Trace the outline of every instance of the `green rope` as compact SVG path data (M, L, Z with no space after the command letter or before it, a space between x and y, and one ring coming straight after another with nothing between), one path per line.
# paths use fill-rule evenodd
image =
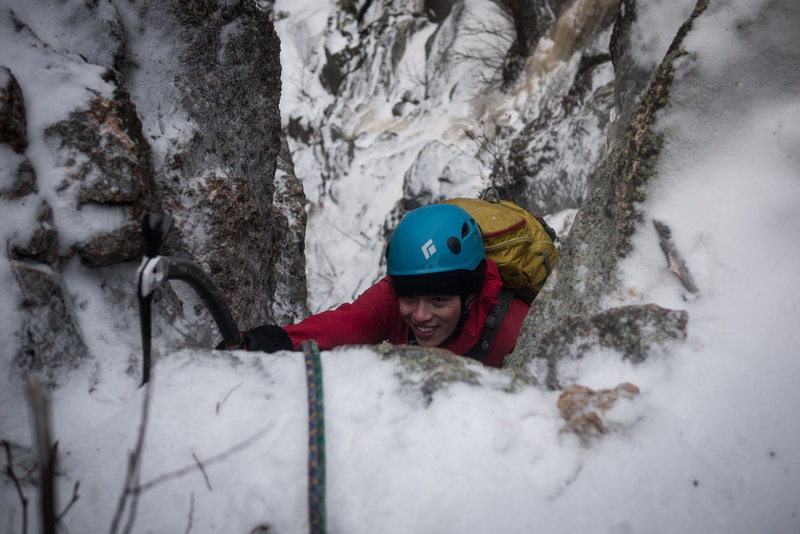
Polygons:
M309 507L309 526L311 534L326 534L325 483L325 451L322 373L319 349L314 339L302 342L302 348L305 358L307 381L309 417L309 448L308 463L309 485L308 501Z

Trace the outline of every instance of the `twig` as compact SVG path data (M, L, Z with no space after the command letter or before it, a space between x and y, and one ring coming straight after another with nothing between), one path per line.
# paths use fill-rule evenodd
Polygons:
M498 75L502 76L501 72L504 65L505 59L515 40L513 19L512 14L496 5L495 10L499 16L495 19L480 17L471 12L465 19L461 34L466 38L463 51L454 47L449 56L456 61L475 61L488 68L490 72L489 76L482 72L479 73L482 83L488 87L492 87L500 80Z
M190 493L190 506L188 522L187 528L185 532L185 534L189 534L191 530L193 522L194 500L194 493Z
M27 394L33 416L34 436L40 467L40 489L42 524L42 533L47 534L55 534L56 523L55 502L54 480L57 451L57 443L51 446L49 407L48 399L42 389L40 380L35 376L27 381Z
M34 472L38 469L38 462L34 462L32 466L26 468L26 471L22 477L22 479L26 479L32 476ZM21 466L19 467L23 467L25 466Z
M138 504L138 492L134 490L138 486L140 473L141 456L143 451L144 439L148 419L153 380L152 379L145 384L145 391L143 397L142 414L135 447L129 456L127 470L122 491L118 500L117 508L113 517L111 527L110 534L116 534L118 530L120 521L126 505L129 495L133 494L127 523L124 532L130 532L135 518L136 509Z
M147 383L148 389L145 394L146 399L144 400L142 420L139 432L139 436L137 441L136 454L137 457L135 469L135 475L131 480L131 484L138 484L140 476L141 462L141 457L143 449L146 426L149 415L150 399L151 391L150 386L153 381ZM138 507L138 494L134 493L131 498L127 522L123 534L129 534L132 530L135 520Z
M359 241L355 236L350 233L345 231L333 223L329 223L327 228L331 228L339 232L345 238L349 239L362 248L367 248L368 244L364 241Z
M243 441L218 454L208 458L203 462L207 466L224 460L237 452L246 448L259 439L275 425L270 424ZM132 488L131 491L137 493L141 493L170 480L178 478L198 469L198 464L196 463L171 472L163 474L151 480L144 484Z
M222 406L227 400L230 395L238 388L243 385L243 383L239 383L239 384L235 386L229 391L228 392L221 401L216 404L216 414L219 414L220 410Z
M192 449L192 456L201 472L202 473L209 491L213 491L209 478L207 474L203 465Z
M79 498L78 490L79 490L80 481L76 481L73 490L73 495L70 501L62 512L57 516L56 521L58 524L62 519L67 513L72 506Z
M5 450L6 457L8 464L6 468L6 473L9 477L14 485L21 503L22 509L22 534L27 534L27 505L28 501L22 490L20 482L14 471L12 461L12 457L10 449L10 445L8 441L2 439L2 444Z
M678 277L685 289L693 294L698 293L698 289L694 282L692 277L685 262L671 240L671 230L667 225L657 220L652 220L659 237L659 244L666 257L668 264L667 269Z

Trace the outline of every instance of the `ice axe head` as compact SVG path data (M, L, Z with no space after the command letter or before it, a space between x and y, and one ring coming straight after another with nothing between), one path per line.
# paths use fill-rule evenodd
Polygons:
M161 247L173 223L173 219L170 215L162 214L146 213L143 218L142 225L142 230L145 248L145 255L148 257L154 257L158 255Z

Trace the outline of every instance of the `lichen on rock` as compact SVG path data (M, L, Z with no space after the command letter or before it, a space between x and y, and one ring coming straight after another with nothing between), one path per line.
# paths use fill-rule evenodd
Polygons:
M550 389L558 389L562 386L558 371L561 361L582 359L585 354L597 349L609 349L619 354L621 358L636 364L645 361L651 353L661 350L671 342L685 339L688 320L688 312L681 310L669 310L653 304L623 306L609 309L593 315L575 315L566 317L550 328L542 332L537 357L546 359L548 368L546 383Z
M560 433L571 433L576 435L584 447L589 447L593 441L620 427L606 417L606 412L613 408L620 399L631 400L641 392L636 385L626 382L619 385L612 389L593 390L585 386L577 385L569 386L559 397L557 405L560 412L566 422Z
M398 366L398 375L402 387L421 395L426 406L432 402L436 393L447 388L451 384L459 383L499 390L510 394L527 387L539 387L536 378L524 369L495 369L486 367L479 363L466 357L455 354L445 349L383 343L368 347L384 360L396 362Z
M61 164L68 169L68 177L77 184L77 207L89 202L104 204L111 203L133 203L140 199L145 185L143 181L144 170L139 160L137 146L129 133L124 130L113 101L98 97L89 102L88 109L72 112L68 119L52 125L45 130L45 137L57 146ZM65 183L62 190L72 186Z
M65 371L77 368L81 362L88 357L88 350L70 311L70 306L65 296L61 276L48 267L35 267L19 261L11 261L11 267L22 294L20 309L23 319L22 328L18 334L19 340L15 360L16 366L24 377L32 373L40 374L48 385L52 385L61 380Z

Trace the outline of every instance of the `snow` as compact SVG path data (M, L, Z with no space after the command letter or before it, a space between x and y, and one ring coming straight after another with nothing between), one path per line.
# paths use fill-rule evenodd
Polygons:
M689 16L696 5L696 0L650 0L646 2L635 2L636 18L631 28L631 49L634 60L644 67L652 68L661 62L678 29ZM713 42L718 33L716 29L708 34ZM737 12L741 12L743 6L738 6ZM652 31L656 27L660 31Z
M789 1L762 11L748 0L710 6L684 44L690 54L680 63L673 103L658 120L667 137L665 154L644 207L645 221L634 236L634 250L622 265L620 294L610 296L605 305L653 303L690 313L687 341L669 345L637 366L601 349L560 369L567 381L604 389L629 380L642 390L632 401L620 401L604 418L614 430L585 449L574 436L560 431L564 424L556 406L558 393L527 385L505 393L510 377L504 372L469 364L480 385L453 384L427 399L420 393L421 372L408 373L365 347L323 352L329 532L800 532L800 108L796 97L798 53L788 46L775 63L758 62L759 51L794 42L799 10ZM301 353L266 355L188 349L171 352L158 345L140 482L149 488L142 492L133 532L250 532L256 525L269 524L271 533L307 531L305 370ZM118 266L119 288L96 287L75 259L62 270L87 338L109 340L109 350L93 364L70 374L64 386L51 393L55 436L59 443L59 477L56 479L62 508L80 480L79 498L63 519L70 532L108 532L123 482L128 453L135 446L146 388L137 388L137 372L126 372L128 353L121 344L135 345L138 317L107 304L116 292L133 291L128 266ZM368 282L379 253L370 241L380 230L368 226L362 237L351 230L366 221L383 221L370 211L389 211L366 177L379 175L396 189L425 141L444 134L448 119L432 110L411 129L398 129L391 153L379 136L396 122L358 139L362 147L377 146L373 159L363 150L352 166L356 185L342 186L339 194L371 206L352 224L319 205L309 218L311 240L334 240L342 256L330 260L347 265L349 288ZM65 118L87 87L105 88L91 65L77 70L68 54L8 44L10 27L3 21L0 63L9 66L25 92L32 146L28 153L41 176L53 171L41 145L46 113ZM9 378L10 355L2 353L0 437L13 443L30 445L30 427L19 384ZM640 2L649 37L661 54L686 13L688 2ZM666 269L651 219L667 222L701 292L694 297ZM275 2L290 16L277 24L316 39L328 13L328 2ZM6 477L0 486L0 516L8 532L19 532L22 520L18 499ZM8 240L32 214L1 200L2 237ZM3 295L19 294L5 256L0 260L0 282ZM0 306L0 334L4 340L16 333L16 313ZM291 46L284 52L284 85L299 78ZM575 211L556 214L549 221L562 235ZM312 237L321 224L345 223L342 232ZM546 371L536 359L527 370L541 378ZM33 500L29 506L30 531L37 531ZM41 66L60 57L61 67L48 71ZM41 74L63 77L45 85ZM2 165L15 159L0 150ZM448 161L425 163L443 170Z

